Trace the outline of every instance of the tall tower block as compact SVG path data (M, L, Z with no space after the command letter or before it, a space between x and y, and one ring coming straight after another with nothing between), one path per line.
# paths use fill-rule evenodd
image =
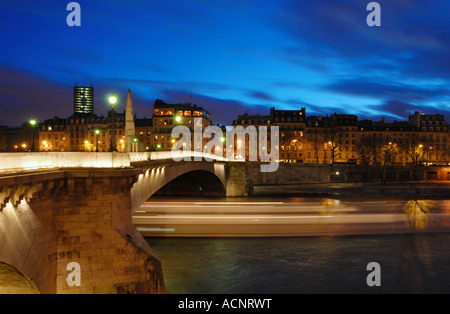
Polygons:
M137 151L137 143L134 143L135 133L135 121L133 111L133 107L131 90L129 88L128 92L126 108L125 117L125 152L133 152Z
M79 86L75 85L74 90L74 115L90 115L94 114L94 87Z

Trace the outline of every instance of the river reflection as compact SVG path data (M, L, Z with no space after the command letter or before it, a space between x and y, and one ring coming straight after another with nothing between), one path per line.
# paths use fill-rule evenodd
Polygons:
M147 238L148 242L162 260L166 286L168 293L207 294L213 293L238 294L346 293L450 293L450 253L448 249L450 234L417 234L412 235L334 237L266 238ZM378 288L369 288L366 284L367 271L366 267L369 262L376 262L381 265L382 277L382 286Z
M356 293L450 293L450 233L446 233L450 228L450 200L356 199L312 199L290 198L285 199L238 199L202 200L151 200L144 209L142 215L161 215L160 220L168 221L159 228L181 229L186 222L195 223L202 216L202 224L210 218L216 229L222 221L233 223L238 219L246 219L252 222L251 215L257 215L259 220L268 215L287 216L286 224L281 224L279 217L274 217L280 230L301 222L299 229L316 228L322 231L333 227L334 223L342 223L348 230L369 228L371 235L298 237L224 238L219 237L177 238L146 237L147 241L162 261L167 293L206 294L213 293L234 294ZM371 261L381 264L382 286L378 288L369 288L366 283L368 272L366 268ZM318 224L307 215L325 217ZM377 234L392 224L389 234ZM172 227L172 219L177 219ZM146 221L152 221L150 216Z
M408 225L415 230L419 230L428 228L433 226L430 218L429 217L430 214L439 214L439 211L437 207L438 203L437 201L429 200L411 200L407 202L404 208L406 214L408 214Z
M322 198L250 198L241 199L152 199L142 205L139 211L133 213L133 222L144 236L195 237L231 237L308 236L374 234L389 234L415 232L450 232L450 215L447 200L426 200L351 198L342 199Z

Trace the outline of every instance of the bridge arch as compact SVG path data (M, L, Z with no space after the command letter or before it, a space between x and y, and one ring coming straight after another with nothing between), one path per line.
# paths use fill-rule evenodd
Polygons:
M4 262L0 262L0 294L40 294L40 293L37 287L30 278L16 268Z
M197 170L188 172L176 178L165 185L153 195L158 196L163 196L168 197L172 196L193 197L203 197L226 196L226 188L218 177L214 174L208 171L200 170Z
M224 163L213 162L209 163L203 162L182 162L178 163L173 163L165 165L159 165L149 166L145 168L144 173L140 175L137 181L132 188L131 192L132 206L132 212L136 211L141 205L153 195L160 190L166 185L172 182L176 179L189 174L203 174L207 173L211 176L220 181L225 191L226 186L225 165Z

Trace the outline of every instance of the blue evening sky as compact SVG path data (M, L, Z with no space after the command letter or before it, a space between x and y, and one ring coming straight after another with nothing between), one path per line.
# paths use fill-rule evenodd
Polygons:
M42 120L55 116L66 117L72 113L73 85L94 85L96 113L105 115L108 108L106 98L113 91L120 99L119 111L124 109L128 89L132 90L137 117L151 117L153 101L158 98L170 103L194 102L210 111L213 122L229 125L240 114L268 114L271 106L281 109L307 108L307 114L351 113L363 118L405 119L416 110L432 114L441 113L450 119L450 1L392 0L379 1L382 11L382 26L370 28L366 23L368 0L177 0L77 1L81 6L81 27L69 27L66 23L68 1L0 0L0 31L1 35L0 64L0 124L16 125L32 117Z

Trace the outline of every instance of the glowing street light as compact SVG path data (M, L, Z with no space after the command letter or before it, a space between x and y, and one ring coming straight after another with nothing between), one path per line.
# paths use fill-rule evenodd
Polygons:
M98 130L95 130L96 138L96 152L99 152L99 145L98 145L99 143L98 138L100 134L100 130L96 129Z
M112 122L111 129L110 148L110 152L114 152L118 150L116 149L115 136L115 105L117 102L117 98L114 93L109 97L109 101L112 106L111 117L111 124Z
M34 128L37 123L37 121L33 119L29 121L30 124L32 128L32 139L31 150L32 152L35 151L34 138Z
M176 120L177 123L180 123L182 121L182 117L180 116L176 116L175 120Z
M110 104L114 106L117 102L117 98L114 93L109 97L109 100Z

